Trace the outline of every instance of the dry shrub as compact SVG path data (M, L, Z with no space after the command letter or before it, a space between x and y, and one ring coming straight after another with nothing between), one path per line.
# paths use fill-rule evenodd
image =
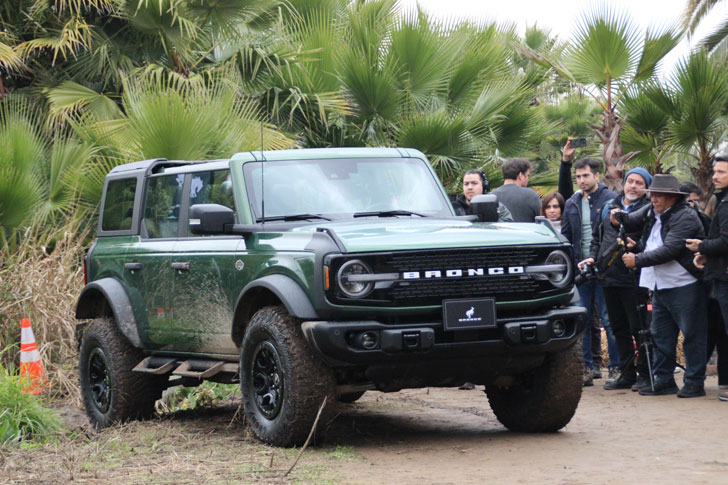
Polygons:
M683 348L683 336L681 332L678 338L678 342L676 350L676 357L677 363L684 366L685 364ZM602 330L601 344L602 362L607 364L609 361L608 346L606 334L604 330ZM656 352L656 350L652 349L652 353Z
M63 228L41 233L28 230L24 236L23 243L14 254L0 255L0 349L8 349L0 357L0 363L7 365L11 363L18 365L22 318L30 318L44 367L49 378L51 393L56 397L70 397L73 401L80 403L76 369L75 316L75 305L83 285L83 258L86 248L83 244L86 234L81 233L70 223Z

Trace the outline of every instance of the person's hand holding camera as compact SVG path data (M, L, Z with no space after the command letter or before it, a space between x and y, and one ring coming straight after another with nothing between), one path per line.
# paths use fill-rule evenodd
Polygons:
M610 211L610 221L613 226L617 226L624 223L624 221L627 216L626 212L618 208L615 208Z
M571 160L574 155L576 151L576 149L571 147L571 139L567 139L567 141L563 149L562 162L567 163L571 162Z
M579 262L577 265L580 271L584 270L583 269L583 265L593 265L595 261L595 259L591 257L589 257Z
M636 257L635 253L627 252L622 255L622 260L626 268L631 269L636 267ZM630 239L629 237L628 240Z

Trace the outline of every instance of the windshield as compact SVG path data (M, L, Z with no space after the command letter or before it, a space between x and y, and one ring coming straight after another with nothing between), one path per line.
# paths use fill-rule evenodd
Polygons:
M265 190L265 220L288 215L316 214L334 218L346 218L361 213L373 213L363 215L404 216L409 212L427 216L452 216L451 207L425 162L419 159L328 159L324 160L266 161L263 175L260 162L245 163L244 170L247 189L256 220L261 219L261 183L264 178Z

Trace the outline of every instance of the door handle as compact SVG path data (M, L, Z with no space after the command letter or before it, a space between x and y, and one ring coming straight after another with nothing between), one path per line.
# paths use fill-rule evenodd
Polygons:
M171 265L172 269L180 271L188 271L190 270L190 266L189 262L172 262Z
M125 263L124 266L125 269L131 271L131 272L138 271L142 269L142 264L138 262L132 262L128 263Z

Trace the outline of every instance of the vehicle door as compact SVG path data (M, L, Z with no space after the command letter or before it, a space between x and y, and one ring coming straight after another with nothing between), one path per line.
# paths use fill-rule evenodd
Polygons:
M238 350L231 338L234 306L238 293L235 282L244 268L244 242L241 236L206 235L202 236L188 233L186 215L190 206L196 204L219 204L235 210L232 181L228 169L192 172L186 181L183 201L185 221L184 236L180 238L174 249L173 263L175 267L174 278L173 312L175 317L175 333L174 350L212 354L238 355Z
M139 239L129 245L124 260L124 280L135 301L143 301L146 320L138 322L141 338L146 348L155 349L166 349L171 343L174 336L173 327L173 311L171 301L174 271L171 265L174 247L179 235L179 216L181 204L184 175L178 174L169 175L159 174L148 178L146 182Z

